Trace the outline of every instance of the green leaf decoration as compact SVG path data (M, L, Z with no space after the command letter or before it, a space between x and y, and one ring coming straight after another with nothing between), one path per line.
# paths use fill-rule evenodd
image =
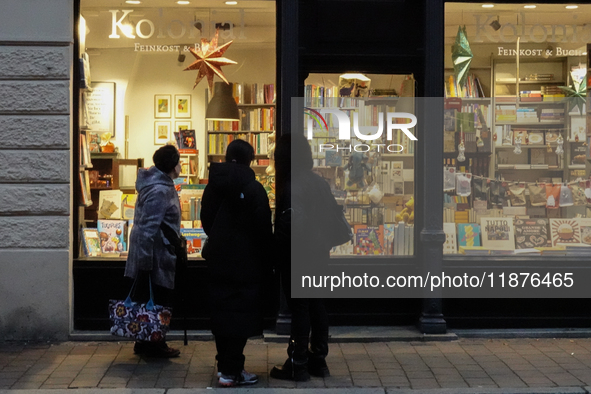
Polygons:
M454 73L459 86L464 86L467 78L473 56L467 37L465 26L459 26L455 42L452 46L452 58L454 66Z
M586 102L586 93L587 87L586 78L583 78L580 84L576 85L578 84L573 83L573 86L559 86L560 89L565 93L566 97L562 102L566 101L568 105L568 113L572 112L576 108L578 108L580 114L583 115L583 106Z

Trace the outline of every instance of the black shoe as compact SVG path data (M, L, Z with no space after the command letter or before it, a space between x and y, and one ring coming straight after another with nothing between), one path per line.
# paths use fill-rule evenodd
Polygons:
M171 358L180 356L180 350L169 347L163 340L158 342L153 342L149 343L150 345L144 353L146 356L158 358Z
M308 363L308 371L310 375L317 377L321 377L323 378L330 377L330 372L324 357L318 358L320 357L309 356Z
M143 341L136 341L134 345L134 350L133 348L134 353L139 355L144 354L146 353L150 344L149 342Z
M308 371L308 364L297 365L292 363L291 359L287 359L283 366L278 365L274 367L270 372L270 376L273 378L283 380L290 380L302 382L309 381L310 379L310 375Z

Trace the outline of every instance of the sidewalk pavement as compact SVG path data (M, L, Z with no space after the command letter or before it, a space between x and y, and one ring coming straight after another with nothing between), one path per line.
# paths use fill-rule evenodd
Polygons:
M314 378L310 381L300 383L271 379L268 373L273 365L283 363L286 357L286 345L281 343L268 343L261 339L249 340L245 350L247 370L259 375L259 384L245 388L239 388L240 392L269 394L328 393L359 394L478 393L486 394L499 393L591 393L591 338L528 338L506 339L482 338L461 338L451 341L398 341L365 343L353 342L330 344L330 353L327 359L331 373L329 378ZM197 394L231 390L217 387L217 371L215 367L215 345L213 341L190 341L187 347L180 341L173 341L169 344L182 350L180 357L168 360L139 357L133 354L133 342L105 342L19 343L0 343L0 394L18 394L48 394L45 390L52 389L51 394L136 394Z

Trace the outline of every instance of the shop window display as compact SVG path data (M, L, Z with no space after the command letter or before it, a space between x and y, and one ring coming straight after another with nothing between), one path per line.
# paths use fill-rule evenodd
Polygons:
M182 232L189 241L189 254L199 258L204 236L199 219L201 195L207 181L209 163L223 159L226 145L235 138L247 139L257 150L257 159L252 165L258 180L264 184L272 203L274 199L274 175L272 155L275 127L275 47L276 29L275 2L254 1L245 6L217 5L213 9L210 3L179 4L160 1L121 6L108 6L88 0L81 0L79 33L80 77L79 107L80 163L79 218L81 257L124 257L129 247L128 235L132 227L135 198L135 178L138 168L151 166L153 152L163 144L175 144L181 154L181 175L176 182L182 209ZM206 112L213 93L212 85L219 81L232 83L233 98L239 106L239 117L234 121L206 120ZM221 67L223 76L198 67L200 55L211 57L209 62ZM85 247L96 244L98 239L101 249Z
M576 11L565 9L564 5L539 5L534 9L524 9L523 4L495 5L498 10L483 10L480 4L446 3L446 31L444 141L444 230L446 234L445 254L487 255L575 255L591 253L591 211L588 207L591 190L586 95L588 61L587 44L591 39L586 26L591 20L591 7L582 4Z
M388 122L409 123L412 119L388 119L389 114L406 112L414 114L414 80L412 75L344 74L310 74L305 83L303 127L312 148L314 163L314 170L328 182L337 201L343 208L346 219L352 227L353 235L351 242L333 248L331 252L332 257L347 256L414 256L415 152L415 143L409 136L414 138L415 127L408 127L408 135L399 129L393 130L389 139L386 131ZM351 139L344 140L340 136L342 121L339 117L346 120L346 130L352 134ZM380 137L372 138L381 131Z

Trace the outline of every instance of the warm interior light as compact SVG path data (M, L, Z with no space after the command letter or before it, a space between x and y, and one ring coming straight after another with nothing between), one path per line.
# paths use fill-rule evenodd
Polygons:
M125 2L128 4L141 4L141 1L139 0L126 0Z
M588 53L587 52L583 52L582 55L587 55Z
M181 5L185 5L190 4L190 2L185 0L181 0L177 1L177 4Z
M357 79L363 81L371 81L371 79L367 77L362 74L358 73L346 73L341 75L340 74L340 78L347 79Z
M534 9L538 6L534 5L525 5L524 8L529 9Z
M237 5L237 1L226 1L225 4L228 5Z
M482 7L485 8L493 8L494 6L494 4L483 4Z
M576 9L579 7L576 5L568 5L564 8L569 9Z

